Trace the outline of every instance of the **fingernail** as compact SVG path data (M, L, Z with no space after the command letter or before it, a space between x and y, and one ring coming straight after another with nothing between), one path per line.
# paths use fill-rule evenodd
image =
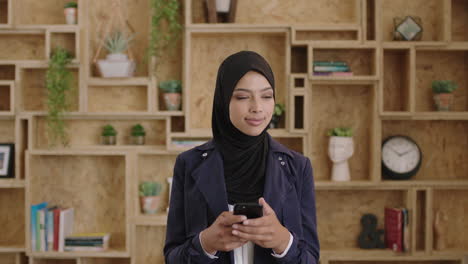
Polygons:
M247 217L246 216L242 216L241 219L241 221L243 221L247 220Z
M237 223L236 225L235 223L232 227L235 229L239 228L238 227Z
M250 221L247 220L243 221L244 226L245 225L248 225L250 223L248 222Z
M233 229L232 234L237 235L238 235L238 233L235 229L234 231Z

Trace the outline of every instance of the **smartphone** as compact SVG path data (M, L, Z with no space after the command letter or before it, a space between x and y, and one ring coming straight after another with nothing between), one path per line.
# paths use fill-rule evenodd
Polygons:
M263 215L263 206L259 204L255 203L238 203L234 205L234 215L244 215L249 219L262 217Z

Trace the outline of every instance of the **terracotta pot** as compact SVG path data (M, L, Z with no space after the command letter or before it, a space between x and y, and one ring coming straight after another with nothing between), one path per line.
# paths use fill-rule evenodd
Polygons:
M145 143L145 136L141 135L143 136L131 136L131 138L132 144L137 145L144 145Z
M434 97L433 96L435 102L436 108L439 111L449 111L453 102L453 94L451 93L441 93L439 94L435 94Z
M116 136L101 136L101 143L104 145L115 145L116 143Z
M171 111L175 111L180 110L181 102L181 94L179 93L164 93L164 95L163 96L166 107L167 110Z
M77 24L77 9L75 8L65 8L64 11L65 16L66 20L66 23L69 25L73 25Z
M156 214L159 208L160 200L160 196L140 196L140 202L141 212L144 214Z

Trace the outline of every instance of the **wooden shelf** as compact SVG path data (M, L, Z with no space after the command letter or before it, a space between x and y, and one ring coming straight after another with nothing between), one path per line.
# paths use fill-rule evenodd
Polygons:
M25 252L25 247L20 245L14 245L4 246L0 245L0 253L18 253Z
M12 179L0 178L0 189L3 188L24 188L25 186L25 182L24 180Z
M378 77L374 76L360 76L338 77L329 77L325 76L321 77L315 76L313 76L309 78L311 84L350 84L348 85L357 84L375 84L379 79Z
M28 256L38 258L78 258L91 257L102 258L106 257L113 258L121 258L130 257L130 253L125 251L126 250L111 249L111 250L100 252L89 252L91 251L85 252L87 251L79 252L35 252L37 251L31 252L27 252Z
M383 120L468 120L468 112L419 112L414 113L406 112L384 112L380 115Z
M90 86L145 86L150 84L150 79L145 77L125 78L100 78L94 77L89 79L88 84Z
M160 214L153 216L137 216L132 218L132 221L135 225L140 226L166 226L167 222L167 214L163 213L165 214Z
M369 250L363 249L355 249L353 250L320 250L321 257L332 261L386 261L390 260L397 261L418 261L451 260L460 260L463 254L459 254L454 252L456 254L438 255L439 254L427 255L425 254L419 255L416 253L396 253L389 249L373 249Z

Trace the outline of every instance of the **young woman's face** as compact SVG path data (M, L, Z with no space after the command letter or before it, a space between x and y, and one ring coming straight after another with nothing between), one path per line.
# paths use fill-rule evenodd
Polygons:
M235 127L245 134L252 136L257 136L268 126L271 120L275 102L273 96L274 92L268 80L260 73L253 71L249 71L239 80L233 92L230 102L229 109L230 119Z

